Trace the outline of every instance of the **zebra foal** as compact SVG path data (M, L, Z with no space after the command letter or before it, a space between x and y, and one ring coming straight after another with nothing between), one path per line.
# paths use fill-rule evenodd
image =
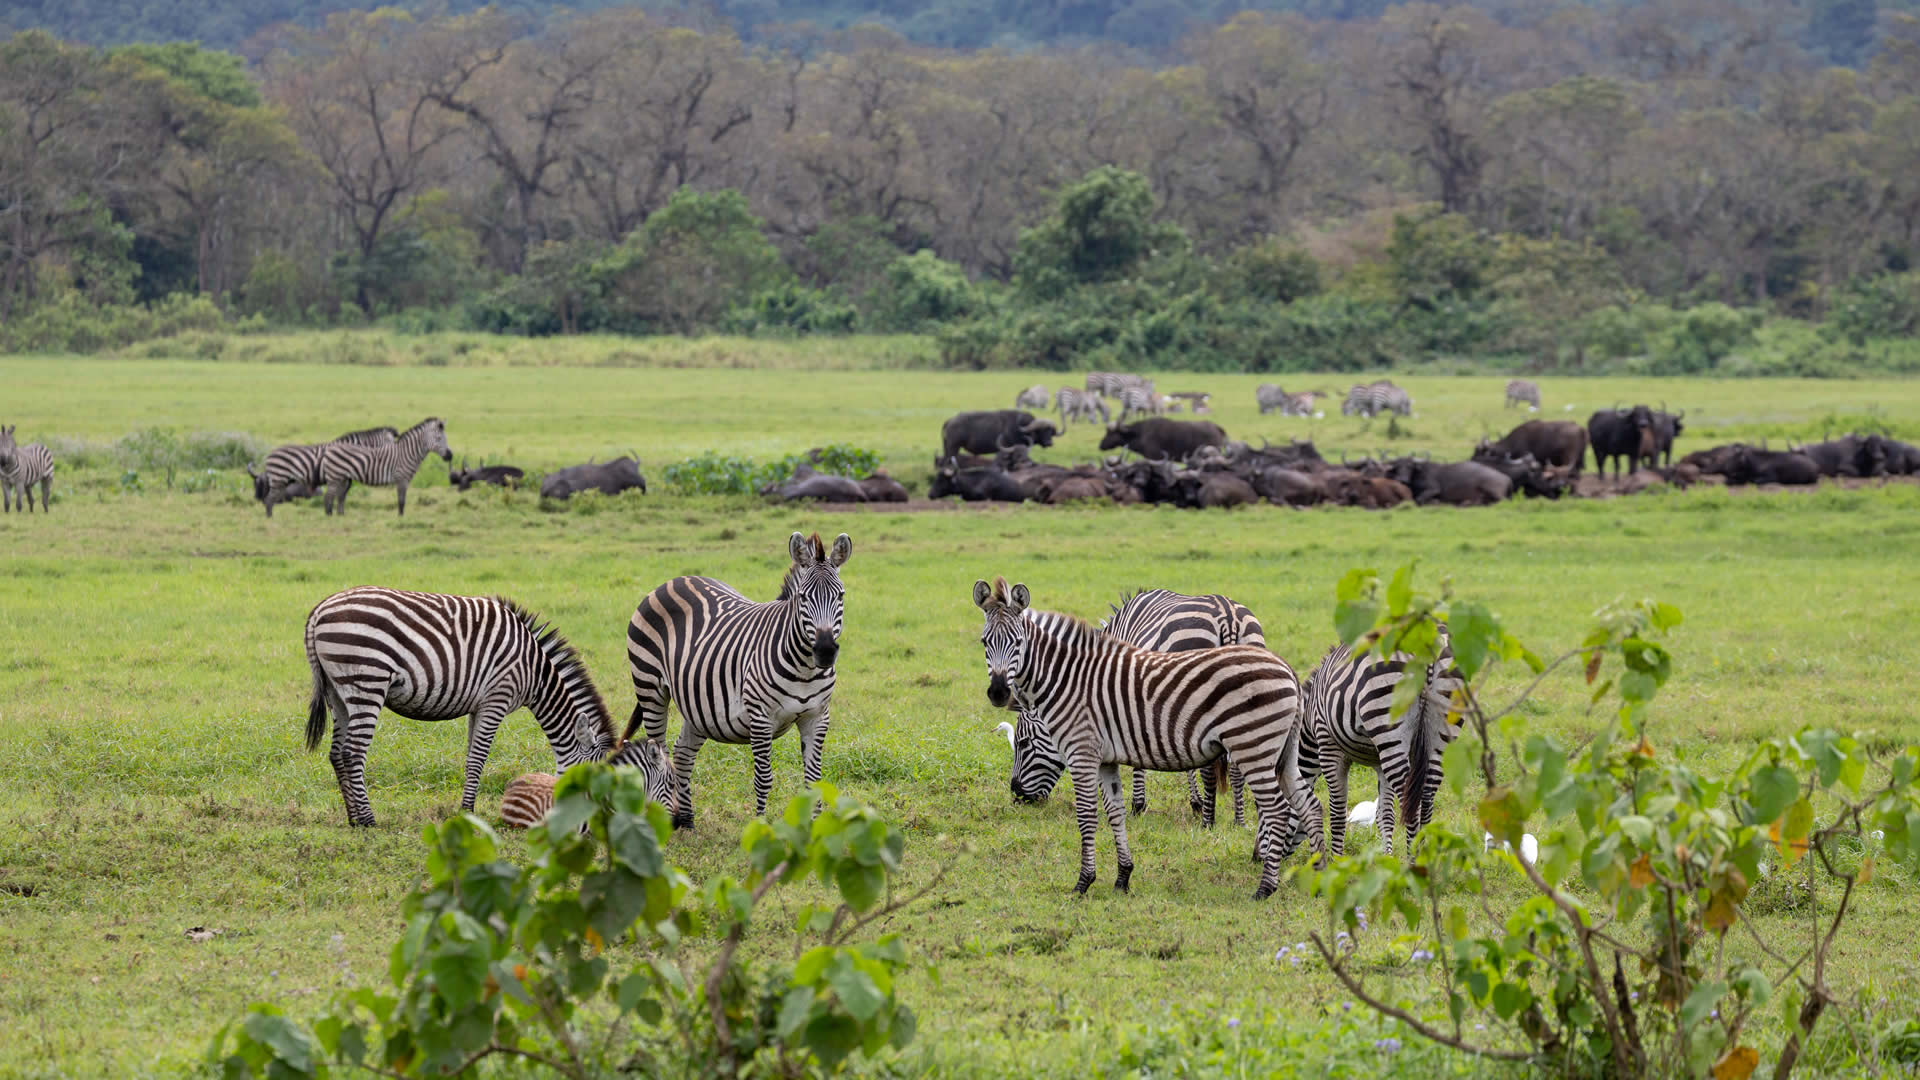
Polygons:
M614 726L604 702L575 651L556 630L505 598L458 596L360 586L322 599L307 618L304 641L313 681L306 732L308 750L318 748L332 714L333 736L329 756L351 825L372 827L375 821L365 783L365 759L383 706L408 719L435 721L469 717L461 810L473 810L483 767L499 727L507 715L523 707L531 710L553 749L560 768L606 757L615 750ZM646 772L649 795L665 804L672 791L671 770L658 750L627 744L614 753L614 763L639 765Z
M691 779L696 753L706 740L752 747L755 815L764 815L772 784L771 743L791 727L798 727L805 783L818 783L844 615L844 590L837 571L851 555L850 536L840 533L829 550L818 536L794 532L789 541L790 566L777 599L757 604L726 584L708 577L680 577L662 584L640 601L628 628L628 656L636 703L625 732L629 738L640 728L649 740L664 741L670 700L677 698L683 721L672 754L678 793L672 805L676 828L693 826Z
M50 493L53 459L50 451L38 442L20 446L14 441L17 424L0 428L0 497L6 512L13 512L16 503L22 504L26 513L33 510L32 489L36 482L41 488L41 512L50 512Z
M528 829L540 824L551 811L555 801L554 791L559 777L549 773L526 773L510 781L502 796L500 814L501 825L510 828ZM673 786L671 782L671 762L659 743L646 739L624 743L606 759L611 765L641 768L649 799L670 809Z
M397 488L397 513L403 517L408 486L423 460L431 453L437 454L450 464L452 454L447 443L443 421L436 417L428 417L384 446L365 446L342 442L328 443L320 460L321 479L326 483L325 508L330 516L337 509L343 514L346 494L354 482Z
M390 446L399 435L396 429L386 426L345 433L328 443L285 445L270 451L257 474L249 463L246 471L253 478L256 499L264 504L267 517L271 517L274 504L290 499L318 494L323 488L320 463L328 446L341 443L370 447Z
M1139 591L1124 599L1098 628L1136 647L1157 652L1181 652L1231 645L1266 645L1261 625L1248 608L1223 595L1192 596L1161 589ZM1050 732L1031 710L1022 708L1011 733L1017 763L1010 785L1016 801L1044 802L1068 766ZM1187 772L1189 803L1207 828L1214 825L1217 787L1210 768ZM1233 791L1235 825L1244 824L1244 777L1236 765L1228 768ZM1131 808L1136 815L1147 809L1145 768L1134 768Z
M1127 891L1134 863L1126 837L1119 764L1176 772L1198 768L1223 756L1241 768L1260 814L1258 849L1263 865L1254 899L1265 899L1277 888L1280 861L1298 845L1309 812L1304 787L1295 780L1300 729L1300 687L1288 664L1263 647L1243 645L1176 653L1144 651L1070 616L1031 609L1028 588L999 579L974 583L973 598L986 617L981 639L989 676L987 699L996 709L1018 701L1058 741L1073 779L1082 857L1075 891L1083 894L1094 880L1098 801L1104 801L1118 856L1117 889Z
M1434 799L1442 779L1442 754L1458 732L1448 719L1451 697L1463 684L1442 627L1439 658L1427 667L1421 695L1397 718L1391 715L1392 700L1411 657L1405 652L1356 658L1349 647L1337 645L1329 650L1307 680L1306 737L1300 753L1300 770L1310 791L1313 779L1323 771L1328 782L1331 853L1345 854L1348 769L1356 762L1377 769L1376 820L1386 853L1393 854L1396 817L1405 824L1409 843L1431 819ZM1310 800L1314 820L1311 844L1319 853L1324 832L1316 799Z

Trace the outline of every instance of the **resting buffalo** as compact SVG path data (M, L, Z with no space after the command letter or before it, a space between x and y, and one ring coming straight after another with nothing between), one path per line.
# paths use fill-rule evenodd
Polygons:
M1604 474L1607 461L1613 460L1616 478L1622 474L1621 463L1623 458L1628 471L1642 463L1652 464L1659 451L1660 433L1654 411L1643 405L1595 412L1589 420L1588 430L1597 473Z
M1356 470L1332 468L1319 475L1326 487L1330 501L1347 506L1369 509L1387 509L1413 499L1413 493L1405 483L1391 477L1367 475Z
M997 410L956 414L943 425L943 458L951 458L962 450L978 454L992 454L1006 447L1028 445L1051 446L1056 429L1051 421L1035 418L1033 414L1024 410Z
M1503 501L1510 496L1514 485L1507 476L1485 465L1470 461L1440 464L1404 457L1391 465L1391 476L1407 486L1416 501L1422 505L1438 502L1462 506L1492 505Z
M1743 444L1726 444L1686 455L1682 460L1681 466L1689 466L1704 474L1723 475L1737 451L1745 448Z
M910 497L905 487L885 472L879 471L859 481L859 485L869 502L908 502Z
M1022 502L1025 497L1020 485L1011 474L997 468L961 469L949 464L937 469L929 487L928 498L938 499L957 494L965 501L993 501Z
M1746 446L1736 446L1726 464L1725 474L1728 485L1759 484L1804 485L1816 485L1821 475L1819 465L1811 458L1799 452L1762 450Z
M1882 440L1886 447L1888 473L1892 475L1909 475L1920 474L1920 448L1891 438Z
M1108 429L1098 448L1104 451L1123 447L1149 459L1183 460L1202 446L1222 447L1226 441L1226 433L1219 425L1210 421L1185 421L1162 418L1149 418L1135 423L1114 425Z
M469 490L474 483L489 484L505 487L517 487L524 476L523 470L508 465L485 466L477 470L469 469L463 456L461 469L449 471L449 482L461 491Z
M1312 505L1325 501L1328 497L1328 488L1325 482L1316 474L1280 466L1268 466L1254 471L1249 479L1257 493L1275 503L1297 506Z
M1590 435L1575 422L1532 420L1519 425L1498 441L1481 441L1480 448L1515 458L1530 455L1544 467L1570 467L1570 475L1577 478L1582 470Z
M541 497L565 499L578 492L592 490L611 495L632 488L637 488L644 494L647 490L647 482L633 458L624 456L611 462L597 464L591 463L564 468L548 475L543 480L540 491Z
M1576 482L1571 466L1543 466L1530 454L1515 456L1497 451L1484 443L1475 453L1471 460L1503 474L1512 482L1514 494L1556 499L1567 492Z
M1799 447L1797 451L1813 460L1824 476L1872 477L1886 475L1888 471L1889 446L1887 440L1877 435L1865 436L1850 435L1842 438Z
M835 474L818 472L803 462L797 466L793 475L787 481L765 485L760 494L774 496L786 501L814 499L830 503L855 503L868 501L861 485L853 479Z

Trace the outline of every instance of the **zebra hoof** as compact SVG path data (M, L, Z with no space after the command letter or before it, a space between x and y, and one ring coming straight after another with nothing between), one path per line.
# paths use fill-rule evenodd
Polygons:
M1094 876L1090 874L1084 874L1079 879L1073 891L1076 896L1084 896L1094 880Z
M350 818L349 823L350 827L361 828L372 828L376 827L375 819L369 817L364 819L354 819Z
M683 814L675 813L672 819L672 829L679 830L683 829L690 830L694 827L694 816L690 813Z
M1132 869L1132 865L1125 865L1120 867L1114 886L1117 892L1124 893L1130 893L1129 882Z
M1275 890L1274 888L1263 884L1255 889L1252 899L1256 901L1261 901L1265 900L1271 896Z
M1137 816L1145 813L1147 809L1147 804L1144 800L1132 802L1131 809L1132 814Z

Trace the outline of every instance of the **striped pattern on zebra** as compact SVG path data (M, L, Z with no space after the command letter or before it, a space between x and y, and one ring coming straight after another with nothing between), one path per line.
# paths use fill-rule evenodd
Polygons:
M1121 406L1116 422L1124 423L1131 417L1139 415L1159 415L1159 404L1157 397L1151 389L1138 386L1130 386L1123 389L1118 396Z
M501 801L500 820L504 827L526 829L541 823L554 806L554 789L559 777L548 773L528 773L517 777L508 784ZM641 768L649 799L670 808L673 791L671 762L661 744L652 740L642 739L627 742L613 751L606 760L609 765Z
M986 697L996 709L1019 701L1056 739L1073 777L1081 859L1076 891L1083 894L1094 880L1098 801L1104 801L1118 856L1117 889L1128 890L1133 861L1126 834L1119 766L1125 764L1167 771L1196 769L1224 756L1242 769L1259 812L1262 870L1254 899L1265 899L1277 886L1280 862L1300 843L1309 811L1304 786L1297 781L1301 698L1297 678L1285 662L1263 647L1242 645L1175 653L1142 650L1071 616L1031 609L1026 586L976 581L972 596L985 615L982 642L989 678Z
M50 512L50 494L53 459L51 452L43 445L36 443L17 445L14 435L17 424L0 428L0 497L6 512L12 512L17 502L30 514L33 509L32 489L36 483L41 487L41 512Z
M469 717L461 810L473 809L485 761L502 720L520 707L530 709L553 749L560 768L606 756L617 743L607 707L575 651L557 631L508 599L424 593L362 586L333 594L314 607L305 624L305 648L313 679L306 733L308 749L316 749L333 718L333 737L329 757L352 825L373 826L374 820L364 778L365 759L383 706L408 719L431 721ZM670 777L648 777L648 790L664 801L671 791Z
M1160 652L1180 652L1239 644L1266 645L1261 624L1248 608L1221 594L1192 596L1161 589L1138 591L1112 607L1111 615L1099 628L1138 648ZM1016 801L1043 802L1068 766L1051 735L1030 709L1020 709L1011 736L1021 768L1015 770L1010 783ZM1207 828L1215 823L1216 785L1206 769L1187 772L1189 804ZM1244 778L1237 766L1230 767L1229 776L1233 788L1235 825L1244 824ZM1134 768L1131 807L1134 814L1144 813L1147 807L1145 768ZM1027 753L1018 754L1023 742Z
M840 533L829 551L818 536L794 532L789 541L790 566L777 599L757 604L724 583L705 577L680 577L662 584L640 602L628 628L628 659L637 703L626 729L627 738L643 727L647 739L664 740L670 699L677 698L683 721L673 751L677 792L673 808L676 827L692 827L694 818L690 784L696 753L706 740L752 747L756 815L764 814L772 785L771 744L789 728L798 727L805 783L819 782L844 611L844 590L838 571L852 553L849 535Z
M268 454L257 474L249 463L247 470L254 483L255 497L264 504L267 516L271 518L274 505L292 498L307 497L321 492L323 488L320 465L327 447L339 443L373 447L392 445L399 433L391 425L345 433L328 443L314 444L295 444L278 447Z
M1511 407L1516 404L1527 404L1532 411L1538 411L1541 406L1541 395L1538 385L1532 381L1523 379L1512 379L1505 386L1505 407Z
M1411 415L1412 399L1408 394L1389 380L1381 380L1370 384L1356 385L1351 388L1342 406L1342 414L1372 417L1382 412L1390 412L1403 416Z
M1315 776L1324 773L1328 783L1332 855L1345 854L1348 768L1356 762L1374 767L1378 773L1376 820L1386 853L1394 852L1395 820L1404 822L1409 842L1431 820L1434 799L1442 778L1442 753L1458 732L1448 719L1451 697L1463 684L1442 626L1440 658L1426 669L1426 684L1419 698L1398 719L1390 715L1394 694L1410 656L1400 651L1382 660L1376 656L1356 658L1347 646L1333 646L1308 678L1306 712L1307 737L1300 752L1301 772L1310 789ZM1323 826L1315 823L1310 841L1317 853L1321 847ZM1311 812L1320 817L1316 799Z
M1311 391L1294 394L1287 393L1279 385L1267 383L1256 388L1256 401L1262 414L1277 410L1284 416L1310 416L1319 393Z
M1061 387L1056 393L1055 402L1061 418L1061 427L1065 427L1073 420L1107 423L1110 417L1108 406L1102 396L1094 392L1078 390L1070 387Z
M1013 405L1017 409L1043 409L1047 407L1050 397L1048 389L1044 384L1035 384L1019 392Z
M1144 376L1132 374L1105 372L1089 372L1085 379L1085 388L1087 392L1117 398L1128 388L1137 388L1151 394L1154 388L1153 379Z
M443 421L436 417L429 417L398 436L392 443L384 446L364 446L341 441L326 445L320 462L321 478L326 484L325 507L329 516L337 509L343 515L346 494L354 482L396 487L398 515L403 516L409 483L428 453L436 453L450 464L452 455L447 443Z

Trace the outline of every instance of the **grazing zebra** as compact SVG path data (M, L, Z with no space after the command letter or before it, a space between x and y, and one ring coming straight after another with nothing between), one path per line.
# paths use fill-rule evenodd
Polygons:
M1533 381L1521 379L1512 379L1505 386L1505 407L1511 407L1516 404L1528 404L1531 411L1539 411L1541 404L1541 397L1538 385Z
M1050 396L1047 386L1040 384L1036 384L1019 392L1014 403L1016 409L1043 409L1048 405Z
M328 443L287 445L276 448L268 454L258 474L249 463L246 471L253 480L256 499L264 504L267 516L271 518L274 505L290 498L311 496L322 491L321 461L328 446L341 443L370 447L390 446L398 436L396 428L384 426L345 433Z
M1278 385L1264 382L1256 388L1256 399L1261 415L1279 409L1285 416L1287 407L1293 398Z
M1118 604L1099 628L1135 647L1158 652L1182 652L1238 644L1265 645L1262 626L1248 608L1223 595L1192 596L1161 589L1139 591ZM1030 710L1021 709L1011 736L1017 747L1025 741L1029 747L1010 783L1015 797L1024 802L1044 802L1066 768L1066 762L1048 731ZM1214 824L1216 787L1201 769L1188 772L1188 801L1208 828ZM1131 810L1137 815L1147 809L1145 769L1136 767L1133 772ZM1244 776L1236 766L1230 768L1236 826L1244 823Z
M1427 668L1426 685L1419 699L1397 719L1390 714L1394 694L1410 656L1397 652L1384 660L1371 656L1356 659L1349 648L1337 645L1330 650L1307 680L1306 737L1300 752L1300 770L1309 790L1316 775L1324 772L1328 782L1332 854L1344 854L1347 817L1347 778L1350 765L1358 761L1378 770L1377 820L1386 853L1392 854L1396 811L1407 827L1408 843L1431 818L1434 798L1441 779L1443 749L1458 733L1447 719L1452 694L1463 684L1443 629L1439 659ZM1311 842L1317 852L1322 841L1322 828L1315 824ZM1320 816L1316 800L1312 800L1315 820Z
M53 458L45 446L35 443L16 445L14 434L18 424L0 428L0 498L6 512L12 512L16 503L20 503L29 514L33 511L32 488L37 483L41 488L41 512L50 512L50 493Z
M527 773L518 777L509 783L502 797L500 815L502 825L512 828L530 828L540 823L552 809L554 802L554 788L559 777L548 773ZM608 756L606 763L617 766L636 766L641 769L649 799L670 808L673 790L671 762L661 744L652 740L642 739L625 743Z
M1109 421L1110 414L1104 399L1098 394L1062 386L1057 392L1055 401L1064 429L1072 419L1090 423L1097 419L1102 425Z
M1371 384L1357 385L1351 388L1342 406L1342 414L1372 417L1381 412L1390 412L1403 416L1411 415L1412 400L1408 394L1388 380L1382 380Z
M790 727L798 726L805 783L818 783L844 612L844 590L837 571L852 553L849 535L840 533L829 552L818 536L794 532L788 544L792 562L776 600L757 604L722 582L706 577L679 577L658 587L640 602L628 628L628 659L637 702L626 730L627 738L643 726L647 739L664 740L670 699L678 697L683 722L672 753L678 791L673 807L676 827L691 827L694 820L690 783L696 754L705 740L752 747L756 815L764 814L772 785L771 744Z
M1150 388L1139 386L1128 386L1120 391L1119 398L1121 405L1117 422L1123 423L1134 414L1160 415L1161 403Z
M604 702L576 653L558 632L509 600L361 587L334 594L316 605L305 623L305 649L314 680L305 737L310 751L326 733L329 710L334 720L330 759L352 826L375 824L364 777L365 758L383 705L403 717L430 722L469 717L461 810L473 810L483 767L498 728L507 715L523 707L530 709L553 749L560 768L606 756L615 746L614 728ZM671 774L657 769L646 781L650 794L664 803L671 793ZM653 759L635 750L632 763L647 768Z
M344 515L344 498L355 481L371 485L396 487L398 513L403 517L408 485L428 453L437 453L450 464L452 455L447 443L443 423L439 418L429 417L400 435L388 446L365 446L336 441L326 447L320 462L321 476L327 486L325 498L326 511L330 516L337 508Z
M1260 816L1258 850L1264 866L1253 898L1266 899L1277 886L1280 860L1290 854L1304 835L1309 806L1305 787L1298 782L1301 688L1288 664L1263 647L1243 645L1174 653L1143 651L1070 615L1030 610L1027 587L1000 579L976 582L972 596L985 615L982 643L989 676L987 698L996 709L1018 701L1055 739L1073 778L1082 857L1075 892L1084 893L1093 880L1097 803L1104 800L1118 855L1117 889L1126 891L1134 864L1126 836L1119 764L1174 772L1208 765L1223 755L1242 770ZM1025 766L1016 746L1016 773Z

